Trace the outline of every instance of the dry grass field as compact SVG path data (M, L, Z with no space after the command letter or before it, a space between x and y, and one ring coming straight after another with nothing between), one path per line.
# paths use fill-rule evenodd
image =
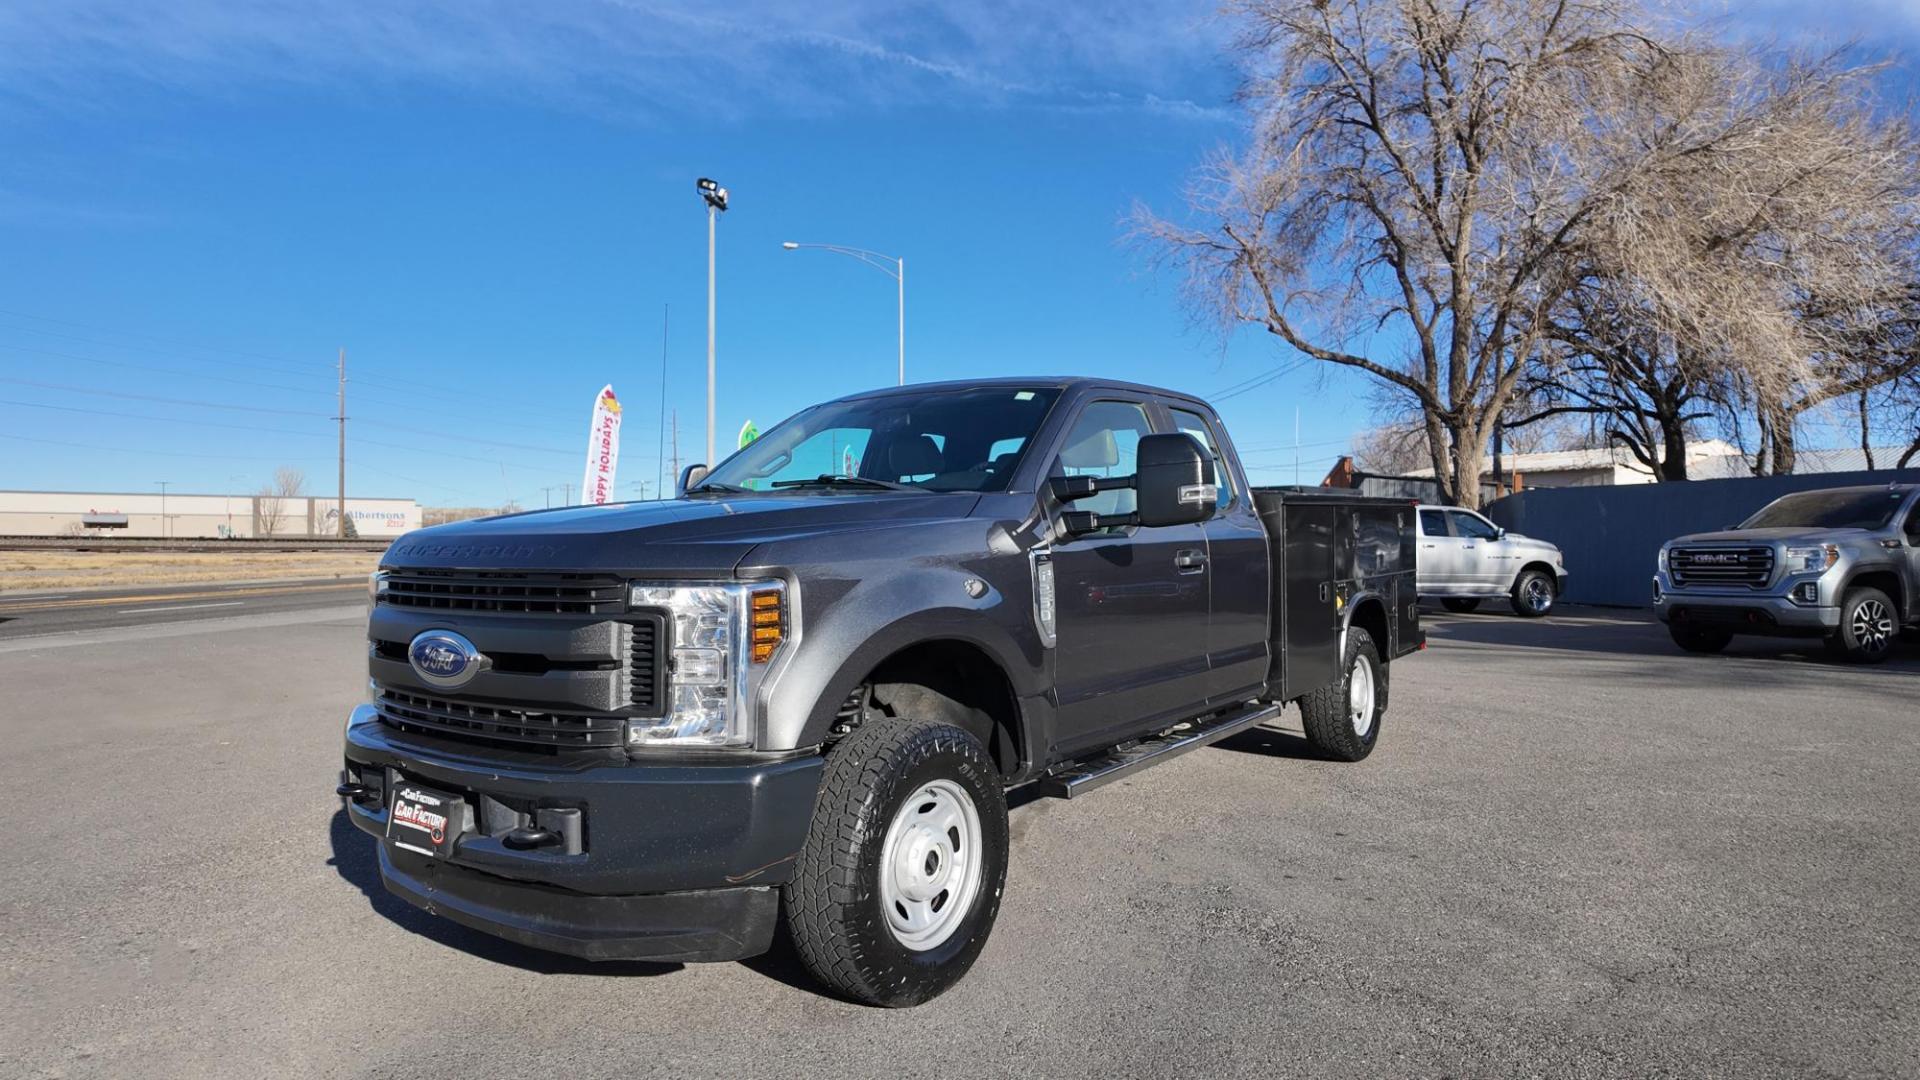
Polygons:
M0 552L0 594L92 588L326 578L363 578L377 566L379 551L153 553L69 551Z

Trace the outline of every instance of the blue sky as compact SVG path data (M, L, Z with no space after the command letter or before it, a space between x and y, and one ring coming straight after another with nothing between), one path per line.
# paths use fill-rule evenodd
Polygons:
M1238 136L1224 26L1203 6L1158 1L1078 6L1011 0L944 7L860 3L659 5L591 0L313 5L285 0L14 0L0 9L0 468L0 489L251 490L283 463L305 468L314 491L333 491L333 360L348 349L350 494L415 496L428 505L539 505L579 480L592 395L610 380L625 403L621 494L656 476L663 305L671 305L666 404L679 412L682 455L696 460L703 442L705 219L692 181L710 174L731 188L735 206L720 222L719 428L723 445L748 417L763 428L812 401L893 381L894 283L869 267L821 252L783 252L783 239L856 245L907 258L909 379L1059 372L1116 375L1212 394L1252 381L1294 359L1261 334L1222 341L1189 325L1172 288L1123 245L1121 219L1134 200L1169 209L1201 154ZM1302 479L1314 482L1373 411L1362 380L1309 367L1219 401L1259 480L1291 481L1297 411ZM1899 54L1920 25L1906 5L1864 5L1818 32L1860 35ZM1735 32L1805 36L1792 5L1731 8L1723 18Z

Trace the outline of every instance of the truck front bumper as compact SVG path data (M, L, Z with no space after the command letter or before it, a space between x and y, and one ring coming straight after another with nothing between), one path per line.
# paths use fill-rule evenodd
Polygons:
M543 949L596 960L716 961L737 959L766 951L776 923L779 892L806 837L823 762L817 755L737 763L680 759L674 762L535 767L484 762L428 752L396 740L367 705L351 717L345 739L346 780L367 790L344 801L352 824L379 839L379 863L385 888L418 907L496 936ZM407 781L461 797L466 819L443 855L420 854L387 840L392 790ZM557 825L563 840L527 851L508 847L507 836L515 827Z
M1729 633L1797 637L1821 637L1836 631L1840 621L1840 608L1829 604L1797 602L1788 595L1687 592L1671 592L1663 576L1655 577L1653 605L1657 617L1670 625L1689 626ZM1815 594L1826 600L1825 589Z

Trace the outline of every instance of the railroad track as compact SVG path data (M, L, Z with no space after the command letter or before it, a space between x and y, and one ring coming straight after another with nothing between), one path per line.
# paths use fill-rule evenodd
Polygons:
M392 541L385 539L349 539L302 537L247 538L233 539L125 537L0 536L0 550L64 550L68 551L192 553L221 552L383 551Z

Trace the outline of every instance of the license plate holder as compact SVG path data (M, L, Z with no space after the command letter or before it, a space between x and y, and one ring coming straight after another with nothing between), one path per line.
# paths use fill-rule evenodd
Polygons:
M422 785L403 777L394 777L386 836L398 846L418 853L441 858L451 856L456 841L465 828L467 817L465 801L458 795Z

